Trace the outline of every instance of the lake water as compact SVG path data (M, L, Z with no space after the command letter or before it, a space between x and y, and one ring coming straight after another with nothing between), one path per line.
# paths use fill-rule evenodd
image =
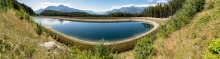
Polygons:
M130 38L135 37L139 35L141 35L145 33L153 28L153 25L147 24L148 23L136 22L131 21L123 22L87 22L71 21L59 19L45 18L34 18L34 20L42 25L58 32L65 35L76 38L81 40L90 41L96 42L102 40L103 38L105 42L108 41L108 42L124 40Z

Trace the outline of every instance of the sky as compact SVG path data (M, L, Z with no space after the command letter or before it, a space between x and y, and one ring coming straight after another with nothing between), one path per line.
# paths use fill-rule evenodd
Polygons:
M33 9L35 11L39 9L41 9L45 8L49 6L57 6L61 4L62 4L69 7L82 10L90 10L96 12L101 12L108 11L114 9L118 9L122 7L128 7L132 6L141 7L153 6L157 4L158 3L166 3L169 1L167 0L17 0L18 2L23 3L27 5Z

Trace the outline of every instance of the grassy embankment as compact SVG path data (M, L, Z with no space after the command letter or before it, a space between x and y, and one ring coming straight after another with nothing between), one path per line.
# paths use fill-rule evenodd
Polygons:
M62 59L74 59L72 58L81 59L91 59L89 58L96 59L106 59L106 58L110 59L114 58L114 54L109 50L108 50L101 44L96 45L93 52L90 50L81 50L77 47L79 46L67 46L58 42L51 38L56 38L56 36L50 35L38 24L34 22L32 18L26 12L26 11L23 6L15 0L0 0L0 45L0 59L55 59L53 58ZM54 46L48 49L47 47L41 46L39 45L41 44L48 41L52 41L56 43L59 46Z
M154 50L156 55L153 55L150 57L155 58L167 58L180 59L189 58L199 59L208 57L213 56L218 56L218 59L220 55L218 54L220 50L220 43L218 38L220 38L220 6L220 1L212 0L206 0L206 2L205 7L203 11L196 14L189 23L185 26L180 28L179 30L175 31L169 35L169 37L165 39L161 38L156 40L154 43ZM209 53L214 50L217 49L218 53ZM209 46L213 44L217 44L212 46L218 48L215 48L215 49ZM210 42L215 40L219 42L218 43ZM211 59L209 58L208 58L206 59Z
M1 29L0 36L0 58L5 59L10 58L8 59L19 58L38 58L42 59L47 58L62 58L67 57L63 55L66 55L70 53L69 51L68 53L67 47L65 45L57 43L58 44L64 48L65 49L47 51L46 48L40 46L40 42L41 43L49 41L53 41L54 40L50 37L48 37L40 35L37 34L33 26L32 26L25 20L20 20L19 16L18 18L15 11L16 10L12 10L2 11L1 9L0 14L0 31ZM56 51L56 53L51 52L53 51ZM60 55L62 56L59 56Z
M159 31L154 38L148 38L148 37L139 41L139 42L143 42L142 43L142 44L138 44L136 45L136 49L131 51L120 54L119 55L124 58L140 58L159 59L219 59L220 57L220 38L220 11L220 1L212 0L205 0L204 10L203 8L199 9L198 3L194 1L196 0L187 0L187 3L185 3L183 9L179 10L168 23L164 28ZM155 39L152 44L152 39ZM203 10L201 12L197 11L199 10ZM143 44L145 41L146 43L147 44ZM199 6L202 7L203 5ZM142 54L139 53L143 52L142 53ZM139 51L136 50L141 50ZM145 56L150 56L148 57Z

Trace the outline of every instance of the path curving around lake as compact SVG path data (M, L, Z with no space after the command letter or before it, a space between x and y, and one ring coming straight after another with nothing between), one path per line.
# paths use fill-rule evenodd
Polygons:
M106 48L110 49L114 48L113 51L119 51L117 52L124 51L125 51L133 48L137 42L138 40L147 35L150 35L156 33L159 26L160 25L156 22L151 20L147 20L147 18L142 18L144 17L138 18L139 17L133 18L128 18L130 17L124 18L112 18L102 19L104 18L99 19L85 18L75 18L59 17L39 17L40 18L51 18L60 19L74 21L79 21L94 22L105 22L120 21L136 21L144 23L147 23L153 25L153 28L149 31L148 31L145 33L131 38L127 38L129 39L113 42L104 42L104 44L106 47ZM100 43L101 42L93 42L82 40L64 35L48 28L46 27L44 27L45 30L52 35L57 37L57 40L66 44L70 45L74 45L78 46L82 49L88 49L92 50L95 46L96 45ZM35 18L39 18L37 17L35 17Z

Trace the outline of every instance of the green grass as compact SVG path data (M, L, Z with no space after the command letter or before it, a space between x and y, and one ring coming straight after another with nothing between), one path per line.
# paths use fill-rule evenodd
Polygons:
M186 26L186 24L188 24L194 16L195 15L199 12L203 10L203 7L201 7L205 4L203 2L206 0L186 0L186 1L183 6L183 8L176 12L176 15L175 13L169 22L168 20L168 23L159 27L159 30L157 34L156 33L156 37L155 35L149 36L145 38L144 38L139 41L138 42L135 47L135 49L134 49L136 54L135 54L137 59L144 59L148 58L149 55L151 55L153 47L152 45L153 45L152 43L154 42L156 38L164 38L164 39L168 38L171 33L177 30L178 30L182 27ZM192 34L194 34L193 32Z

